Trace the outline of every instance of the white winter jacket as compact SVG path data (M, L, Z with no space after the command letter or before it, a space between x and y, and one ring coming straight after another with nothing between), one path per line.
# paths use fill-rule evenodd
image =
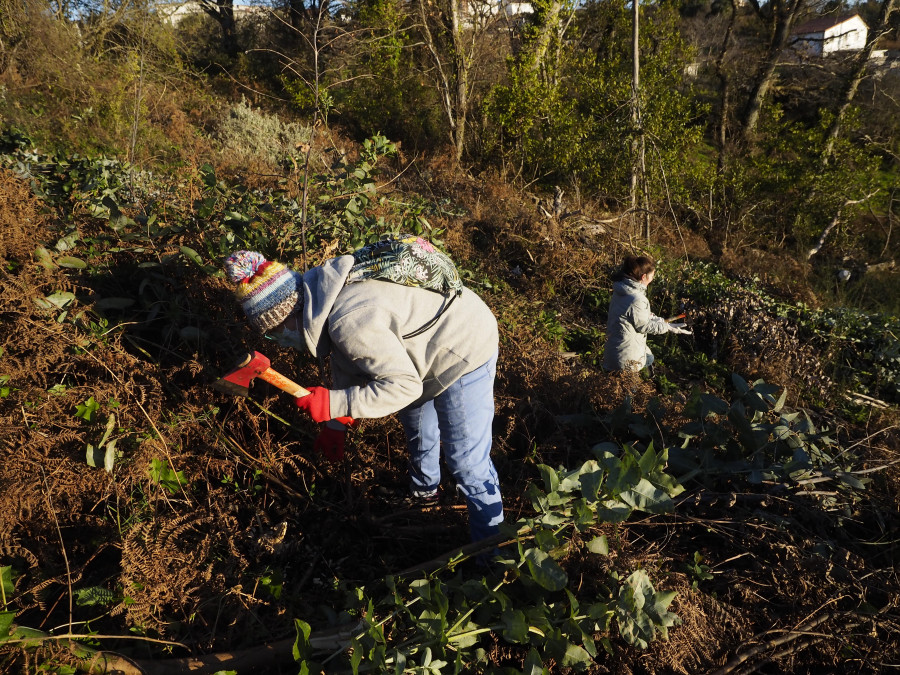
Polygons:
M327 261L303 275L303 337L310 352L320 359L330 354L332 377L330 408L333 417L378 418L397 412L409 405L436 397L462 376L473 371L488 361L498 350L498 327L493 313L475 293L465 287L432 327L415 337L402 337L418 330L438 314L448 299L437 292L379 280L371 280L345 285L347 276L354 263L353 256L345 255Z
M638 281L627 278L614 284L607 325L607 335L602 365L607 370L642 369L648 362L648 354L652 358L652 354L647 346L646 334L662 334L668 332L669 328L665 320L653 314L646 296L646 287Z

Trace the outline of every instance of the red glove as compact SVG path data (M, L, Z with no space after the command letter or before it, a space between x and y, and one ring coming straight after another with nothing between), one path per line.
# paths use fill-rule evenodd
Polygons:
M328 420L332 419L330 411L330 392L327 388L321 387L310 387L310 395L296 398L295 402L298 408L306 411L312 418L316 422L322 423Z
M336 429L332 428L326 424L323 424L320 432L314 443L314 449L325 457L328 461L337 462L341 460L344 456L346 431L343 429Z
M306 396L296 398L295 403L300 410L305 410L312 418L316 422L322 423L332 419L330 408L330 390L323 387L309 387L310 394ZM343 424L350 425L355 421L350 417L340 417L336 419Z

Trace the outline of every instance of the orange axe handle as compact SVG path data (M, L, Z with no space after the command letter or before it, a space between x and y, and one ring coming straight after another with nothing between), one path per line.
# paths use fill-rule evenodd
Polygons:
M257 375L270 384L288 393L296 398L310 395L310 391L271 368L266 369Z
M286 377L271 368L268 368L259 374L259 377L276 387L288 393L296 398L303 397L311 394L310 391ZM346 426L354 425L354 419L351 417L339 417L334 420Z

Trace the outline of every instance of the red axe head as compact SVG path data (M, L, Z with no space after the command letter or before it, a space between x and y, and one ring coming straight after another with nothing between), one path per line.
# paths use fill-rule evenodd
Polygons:
M261 374L270 367L270 360L261 353L255 351L245 355L241 361L235 368L211 385L214 388L224 393L241 396L248 396L250 385L253 379Z

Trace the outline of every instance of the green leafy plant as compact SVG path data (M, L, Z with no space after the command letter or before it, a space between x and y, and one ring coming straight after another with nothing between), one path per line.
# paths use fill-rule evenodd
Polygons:
M692 580L691 587L696 590L700 582L712 579L713 575L710 571L710 567L704 563L704 558L699 551L695 551L690 561L685 564L685 568Z
M105 430L103 435L96 447L92 444L87 444L86 455L88 465L94 467L98 467L102 466L108 473L112 473L116 459L121 456L121 452L116 449L117 439L109 440L110 435L112 434L116 426L116 420L115 415L110 414L108 418Z
M668 453L655 451L651 444L644 452L606 442L593 448L594 458L573 470L537 465L544 489L532 483L527 490L535 515L501 527L514 543L495 558L495 575L470 577L457 572L465 558L451 559L445 567L419 579L406 580L388 576L381 598L366 588L346 589L352 607L344 612L347 619L359 621L348 652L337 651L320 663L314 661L308 624L299 620L295 656L310 673L339 658L355 673L374 668L380 672L461 672L488 662L480 639L489 632L526 651L534 673L543 671L542 658L553 659L559 666L585 671L598 655L598 646L613 651L608 632L614 625L625 642L643 649L681 621L667 609L676 594L655 589L648 574L640 569L623 575L610 571L605 583L597 582L594 596L578 598L565 569L565 557L579 548L588 556L608 556L608 540L596 529L603 523L623 522L633 511L661 513L673 508L671 497L683 489L665 470Z
M175 494L188 482L183 471L179 470L177 471L172 469L167 461L153 458L149 470L149 476L151 481L167 490L171 494Z
M786 389L775 399L780 388L758 380L751 385L738 375L732 374L735 396L731 403L713 395L694 390L687 412L696 419L681 428L679 435L684 441L681 447L670 448L670 458L673 466L685 474L682 479L693 478L710 483L723 479L742 478L753 485L768 481L795 483L809 478L816 472L827 471L848 489L864 488L866 480L854 476L850 467L853 457L841 449L826 431L817 429L806 411L789 411L784 408L787 395Z
M87 422L91 422L95 413L100 409L100 404L91 396L81 404L78 404L76 410L75 417L83 420Z

